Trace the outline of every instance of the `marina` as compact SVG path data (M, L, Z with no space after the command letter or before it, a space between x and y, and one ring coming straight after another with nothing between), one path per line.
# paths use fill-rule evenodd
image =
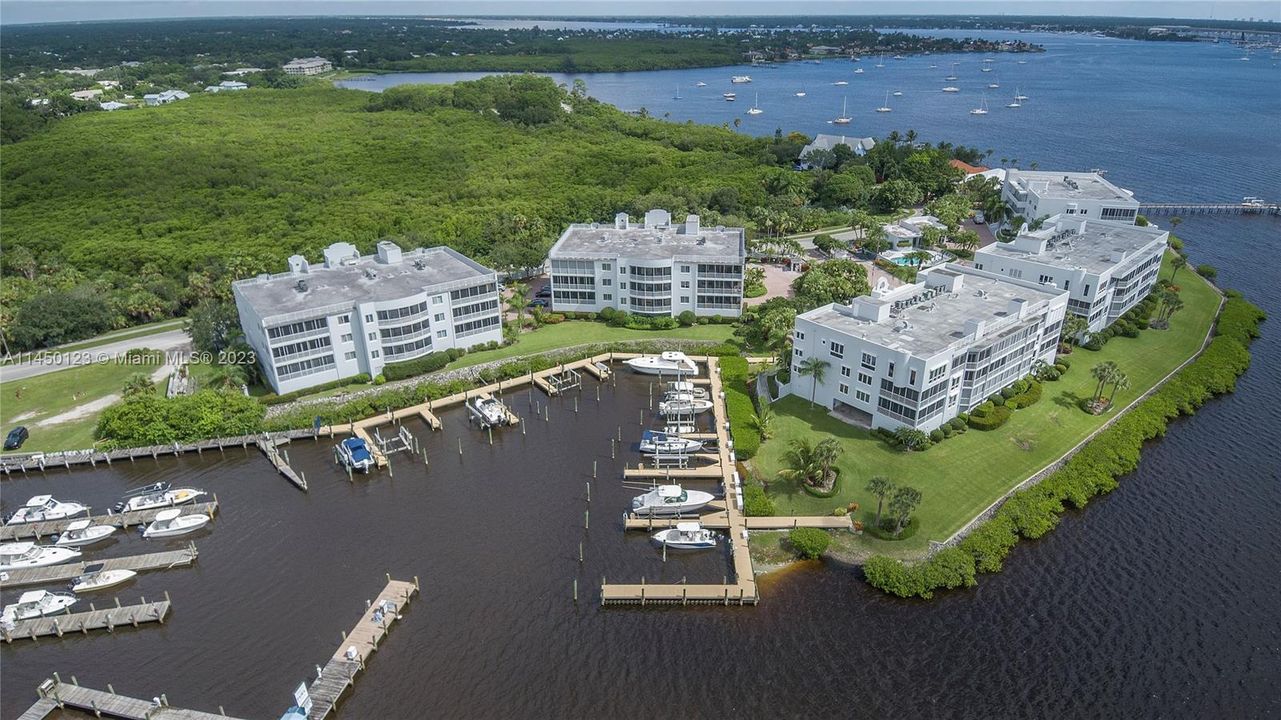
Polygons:
M68 529L77 519L69 519L0 527L0 541L6 542L14 540L34 539L59 535ZM154 508L146 510L121 513L109 512L103 515L89 516L81 519L91 520L94 525L102 525L127 529L134 526L145 525L155 520L158 514L167 508ZM185 505L180 508L183 514L202 514L212 517L218 510L218 496L214 495L211 501Z
M121 605L117 597L115 607L97 609L92 602L88 611L61 614L17 621L12 628L0 627L0 636L7 644L22 639L36 640L41 637L52 636L61 637L69 633L87 634L92 630L106 630L113 633L117 628L126 626L136 628L143 624L154 623L162 624L170 609L170 602L167 591L163 601L149 602L143 597L134 605Z
M102 565L102 570L129 570L140 572L173 568L192 565L199 556L194 543L183 549L90 561L84 561L46 567L14 570L8 572L0 587L6 590L22 587L66 582L80 576L89 565Z

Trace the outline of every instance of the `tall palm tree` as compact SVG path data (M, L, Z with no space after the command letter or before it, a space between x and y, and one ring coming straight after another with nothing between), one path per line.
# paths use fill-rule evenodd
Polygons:
M762 400L762 406L760 411L753 415L750 422L753 428L760 436L762 440L767 440L773 438L773 426L776 416L773 410L768 405L764 405Z
M901 486L896 489L890 501L890 510L897 520L894 534L896 538L901 532L904 524L909 518L911 514L919 505L922 499L922 493L917 489L907 486Z
M1179 270L1188 266L1188 260L1181 255L1177 255L1171 260L1171 265L1173 269L1170 279L1172 283Z
M521 332L523 328L523 318L526 305L526 294L529 288L525 283L519 282L513 282L507 287L511 294L506 300L508 308L516 312L518 321L517 328L517 333Z
M819 474L819 465L815 456L815 446L806 438L802 437L792 441L790 449L784 454L782 460L786 467L777 471L777 476L789 482L794 482L813 485L812 480Z
M1120 373L1119 366L1113 361L1106 361L1095 366L1091 370L1091 375L1097 382L1096 389L1093 396L1093 401L1098 402L1103 396L1104 388L1114 380Z
M906 256L907 259L915 262L918 270L922 268L925 261L929 261L933 256L930 252L923 250L918 250L910 253Z
M819 479L819 484L825 486L835 464L844 450L835 438L828 437L819 442L815 447L814 456L821 472Z
M209 386L219 389L234 389L245 385L247 381L247 375L243 366L231 363L224 363L213 366L209 376Z
M126 397L143 394L149 394L155 390L155 386L148 374L144 373L134 373L128 379L122 390L122 394Z
M906 133L904 137L906 141L909 145L914 145L916 140L918 136L917 132L913 129L909 129Z
M826 372L831 366L829 362L823 360L815 357L811 357L804 360L799 367L799 376L812 378L811 404L816 406L816 394L817 386L823 382L825 378Z
M881 524L882 511L886 497L892 495L896 487L892 481L887 477L882 475L871 476L865 490L865 491L877 497L878 501L877 511L875 523L875 527L879 528Z
M1118 391L1124 389L1128 389L1130 386L1130 382L1127 375L1123 372L1118 371L1112 379L1113 389L1111 394L1109 397L1109 404L1113 401Z

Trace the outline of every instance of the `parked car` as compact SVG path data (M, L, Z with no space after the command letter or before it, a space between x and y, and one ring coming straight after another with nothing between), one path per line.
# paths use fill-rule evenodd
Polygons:
M528 307L549 308L550 304L548 300L543 298L536 298L531 300L527 306Z
M12 429L7 435L3 445L4 450L18 450L29 437L29 430L24 426L19 426Z
M973 219L975 224L985 224L985 216L983 211L979 210L975 212Z
M550 298L552 295L552 289L549 283L543 286L536 292L535 297L540 298Z

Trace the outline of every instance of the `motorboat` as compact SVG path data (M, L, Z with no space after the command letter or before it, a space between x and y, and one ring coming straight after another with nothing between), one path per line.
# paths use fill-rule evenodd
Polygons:
M81 555L80 551L63 547L42 546L30 541L23 541L10 543L0 544L0 570L12 570L50 566L73 560Z
M731 77L731 84L746 84L752 82L752 78L747 75L736 75Z
M678 435L646 430L643 434L639 447L641 453L652 454L681 454L697 452L702 449L703 443L698 440L683 438Z
M1017 63L1018 64L1022 65L1027 64L1027 61L1025 60L1018 60Z
M205 526L211 520L207 515L201 514L182 515L181 509L173 508L160 511L156 516L155 520L141 531L144 538L172 537L193 532Z
M85 593L110 588L124 583L137 576L137 571L122 569L106 570L104 563L94 563L85 567L83 573L72 581L69 587L74 593Z
M708 549L716 547L720 535L712 530L703 528L699 522L679 522L675 527L662 530L651 536L654 540L667 548L676 549Z
M695 83L696 88L697 87L706 87L707 83L700 81Z
M833 85L838 86L846 86L849 84L848 81L841 80L833 83Z
M637 373L656 375L674 375L697 376L699 372L698 365L681 351L666 351L657 356L651 355L626 360L625 364Z
M31 498L7 520L6 525L13 525L66 519L89 511L89 507L75 502L61 502L56 500L50 495L39 495Z
M344 440L334 448L339 463L352 470L367 473L375 466L376 462L365 440L359 437L352 437Z
M902 91L894 91L894 92L890 94L895 97L900 97L904 94L903 93Z
M58 614L77 602L77 598L72 595L61 593L54 593L44 590L23 592L17 603L5 606L0 613L0 620L10 624L17 621L31 619Z
M796 98L797 97L806 97L807 93L803 91L799 91L795 93Z
M701 509L715 498L709 493L696 490L687 490L678 485L660 485L642 495L635 497L632 502L632 512L641 516L675 515L693 513Z
M736 93L728 92L723 94L722 96L725 101L732 102L736 101Z
M854 70L854 74L864 74L864 69L862 68L858 68Z
M710 397L706 388L687 381L676 381L667 383L668 392L683 393L698 399L704 399Z
M474 397L467 402L467 406L473 417L477 419L484 428L501 425L507 420L507 411L504 405L493 396Z
M204 495L205 491L189 488L169 489L166 484L164 488L150 492L140 493L136 491L123 499L114 506L114 510L118 512L133 512L180 505L191 502Z
M664 401L659 403L659 414L665 416L699 414L712 409L713 404L711 400L705 399L696 399L688 397L683 397Z
M54 543L55 547L78 547L93 544L104 540L116 531L117 527L106 525L93 525L90 519L82 519L71 522L67 527L56 539Z
M842 110L840 115L832 121L835 124L849 124L853 118L848 117L847 108L847 99L843 98Z
M942 92L949 93L959 93L959 88L952 86L947 86L942 88Z
M900 55L896 55L891 59L898 60L902 60L906 59L904 56Z

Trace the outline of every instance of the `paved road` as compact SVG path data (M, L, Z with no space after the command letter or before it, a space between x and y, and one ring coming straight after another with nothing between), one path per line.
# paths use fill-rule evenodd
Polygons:
M78 351L65 351L49 350L35 359L7 365L0 367L0 382L9 382L37 376L63 369L107 360L133 349L146 348L168 352L189 348L190 341L184 330L178 328L121 340Z

